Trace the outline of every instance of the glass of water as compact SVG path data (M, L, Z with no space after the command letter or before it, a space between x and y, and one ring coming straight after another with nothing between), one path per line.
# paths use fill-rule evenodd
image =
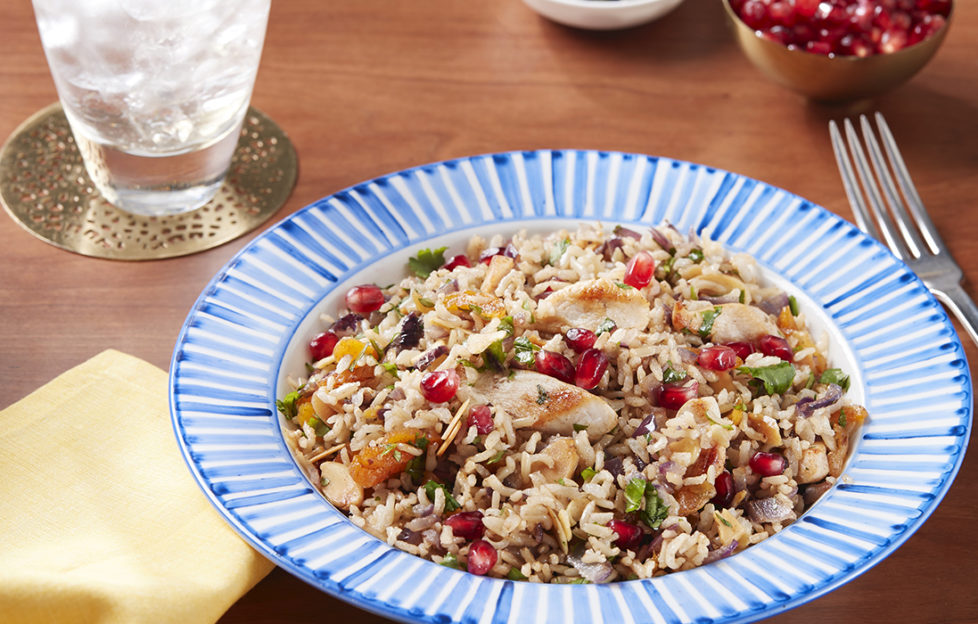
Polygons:
M180 214L203 206L217 193L227 173L248 106L259 63L271 0L32 0L40 34L60 100L91 179L107 201L133 214L156 216Z

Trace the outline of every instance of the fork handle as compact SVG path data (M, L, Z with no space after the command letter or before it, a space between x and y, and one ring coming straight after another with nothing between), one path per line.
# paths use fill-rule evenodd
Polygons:
M932 289L932 293L955 315L967 332L973 342L978 346L978 307L960 285L956 284L941 290Z

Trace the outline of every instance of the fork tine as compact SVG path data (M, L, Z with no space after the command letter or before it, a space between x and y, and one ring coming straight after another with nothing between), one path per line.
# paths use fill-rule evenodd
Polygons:
M837 124L834 120L830 120L829 125L831 140L837 163L840 171L845 192L849 200L858 227L877 240L882 241L882 237L875 223L870 214L859 188L847 150Z
M946 247L937 230L930 218L916 189L891 131L882 114L876 111L875 117L882 141L888 157L894 171L901 191L931 252L939 255Z
M896 229L900 232L912 258L921 257L924 251L924 244L917 230L912 224L911 218L898 192L892 176L882 153L871 124L865 115L860 115L860 123L864 142L869 153L869 157L877 178L896 224Z
M858 136L853 125L847 117L844 121L844 125L849 147L853 155L860 181L865 191L870 207L882 233L884 242L896 256L902 260L907 260L910 256L904 244L895 231L890 217L883 202L879 189L874 179Z

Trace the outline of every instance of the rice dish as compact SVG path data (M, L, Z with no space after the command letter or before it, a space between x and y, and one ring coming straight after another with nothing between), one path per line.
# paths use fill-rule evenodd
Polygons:
M323 320L323 332L311 339L309 371L279 403L290 448L323 495L361 528L397 548L444 565L496 577L550 583L599 583L655 576L711 563L761 541L790 524L839 478L866 410L848 399L849 376L827 363L825 339L811 334L793 298L761 282L759 266L746 254L728 254L719 244L670 227L606 229L599 224L583 224L575 231L469 240L465 249L419 249L396 284L355 286L345 293L346 308Z

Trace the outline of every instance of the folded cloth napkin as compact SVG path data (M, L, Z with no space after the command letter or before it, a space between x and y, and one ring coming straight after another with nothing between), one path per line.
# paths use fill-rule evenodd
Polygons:
M220 517L195 484L177 448L168 413L166 372L138 359L111 349L67 372L0 413L0 622L9 623L212 622L274 567L251 548Z

